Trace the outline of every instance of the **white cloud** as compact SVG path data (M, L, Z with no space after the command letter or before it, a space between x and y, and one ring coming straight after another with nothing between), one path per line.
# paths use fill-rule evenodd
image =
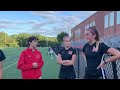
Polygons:
M0 24L0 29L22 29L18 27L17 27L14 25L12 25Z
M57 12L55 11L33 11L34 13L41 14L55 14Z
M44 26L49 26L47 25L53 24L53 26L54 24L53 31L55 31L48 34L56 33L57 36L58 33L57 32L63 31L68 32L69 29L70 31L73 27L79 23L80 23L80 18L77 16L72 15L71 17L69 14L69 16L61 14L61 16L59 16L57 15L61 13L64 11L35 11L31 12L33 13L40 16L41 17L46 19L47 20L43 23L36 24L31 28L35 30L36 29L40 29ZM55 27L57 31L54 30Z
M62 14L66 11L32 11L32 14L43 18L44 19L40 21L34 20L24 21L20 21L4 20L0 20L0 29L2 28L7 29L5 28L10 29L8 28L13 29L19 29L24 30L23 32L27 32L28 31L32 33L39 33L43 35L52 36L57 36L58 33L63 32L61 31L67 32L69 31L70 33L70 30L84 20L90 16L97 11L78 11L76 12L75 10L75 13L69 14L65 15L67 14ZM30 26L28 30L28 28L19 28L19 25L24 25L28 26L28 25ZM16 31L18 32L22 32L22 31ZM73 10L72 12L74 12Z
M33 26L38 23L40 22L36 21L32 21L34 20L26 21L19 21L5 20L0 20L0 29L7 29L5 28L12 29L19 29L24 30L24 29L19 27L19 25L27 25L25 26L29 25L33 25Z
M32 11L32 13L38 15L43 18L49 20L58 20L56 19L60 20L57 18L57 13L60 13L57 11Z
M33 25L32 29L36 30L37 29L41 29L41 27L43 27L47 25L54 24L56 22L52 21L49 21L45 22L41 22L34 24Z
M32 20L28 21L19 21L7 20L0 20L0 24L35 24L39 22L37 21Z

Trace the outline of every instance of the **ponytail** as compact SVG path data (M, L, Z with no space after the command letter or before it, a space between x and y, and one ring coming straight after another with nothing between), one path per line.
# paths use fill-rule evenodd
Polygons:
M98 41L96 41L96 51L98 51L100 42Z

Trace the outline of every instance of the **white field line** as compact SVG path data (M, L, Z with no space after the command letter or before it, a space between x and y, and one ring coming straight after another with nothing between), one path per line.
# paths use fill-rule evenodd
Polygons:
M12 66L16 64L18 62L14 62L16 63L11 64L8 66L2 69L3 70L5 70Z
M52 48L52 50L56 57L57 59L57 56L55 52L53 50Z

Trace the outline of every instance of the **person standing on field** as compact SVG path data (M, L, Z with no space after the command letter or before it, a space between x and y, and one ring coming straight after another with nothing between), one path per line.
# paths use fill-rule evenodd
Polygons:
M19 58L17 66L17 67L20 71L21 69L22 79L41 79L42 74L42 70L41 70L44 64L44 63L41 52L37 49L37 47L38 41L37 43L38 39L36 37L32 36L33 37L29 37L28 40L28 48L22 52Z

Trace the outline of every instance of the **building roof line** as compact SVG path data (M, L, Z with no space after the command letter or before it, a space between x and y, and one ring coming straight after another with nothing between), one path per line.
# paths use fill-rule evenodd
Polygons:
M71 29L71 32L73 30L81 24L88 20L89 18L97 14L99 11L97 11L97 12L93 14L80 23L76 25L76 26Z

